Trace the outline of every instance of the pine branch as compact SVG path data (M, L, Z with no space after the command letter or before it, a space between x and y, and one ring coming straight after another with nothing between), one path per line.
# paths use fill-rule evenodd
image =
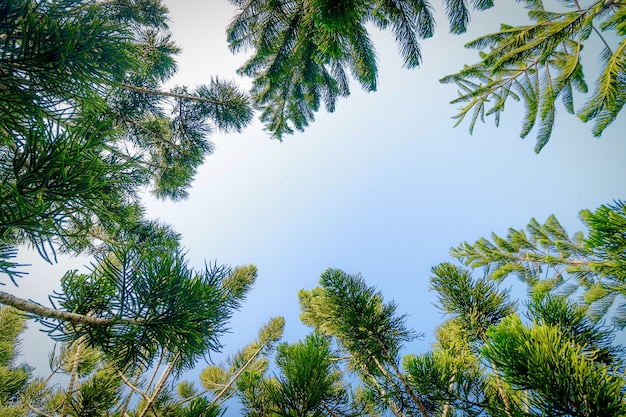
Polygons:
M139 389L136 385L129 381L121 371L117 370L118 375L122 380L130 389L138 394L144 398L144 399L149 400L149 396L143 391ZM124 409L125 410L127 406L125 406Z
M65 322L70 322L76 324L81 324L92 325L100 327L106 327L116 323L132 325L141 325L146 323L147 319L121 318L117 317L113 318L101 318L50 308L34 302L21 299L5 292L0 291L0 304L9 305L23 312L40 317L49 318Z
M135 379L134 383L128 381L120 370L117 370L118 374L120 375L122 380L131 388L131 390L128 395L127 395L123 405L118 407L122 415L127 416L127 412L126 411L128 408L132 399L134 391L143 396L145 394L136 387L136 386L139 381L141 377L141 371L137 371L137 375Z
M507 417L512 417L511 410L511 406L507 395L504 389L503 383L500 376L498 369L493 361L489 361L491 367L494 373L495 378L499 393L503 401Z
M192 101L208 103L219 105L230 106L233 104L229 102L217 100L188 94L160 91L162 90L151 89L137 86L121 83L117 85L123 89L143 94L154 95Z
M145 417L146 413L151 409L155 401L165 385L167 380L173 371L177 361L179 360L181 356L180 353L176 353L172 360L168 363L161 376L154 388L153 392L142 411L136 417Z
M238 379L243 372L249 367L262 351L264 349L268 346L270 342L266 342L259 347L252 355L243 366L241 366L237 372L231 377L228 383L224 385L221 391L215 397L210 404L212 406L216 404L217 402L226 392ZM186 398L178 402L177 404L184 404L197 398L205 394L212 389L206 389L191 397Z
M374 336L379 347L383 352L396 375L400 380L404 388L405 392L407 392L411 398L418 407L423 416L428 417L429 415L422 401L418 398L416 394L409 384L407 380L403 374L396 365L395 361L388 351L387 347L377 334L372 336Z
M30 402L26 402L27 407L32 411L35 413L44 417L55 417L44 412L34 407Z

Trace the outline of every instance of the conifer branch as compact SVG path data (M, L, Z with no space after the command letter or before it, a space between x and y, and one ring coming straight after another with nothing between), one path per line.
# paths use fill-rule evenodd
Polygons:
M68 384L67 395L72 395L79 389L78 384L78 371L80 359L82 353L83 343L84 338L82 335L75 343L76 348L73 357L69 383ZM61 414L62 417L66 417L68 412L68 400L64 401L63 410Z
M489 361L491 367L494 373L494 375L498 389L498 391L503 401L507 417L512 417L510 403L508 397L505 392L503 383L500 376L498 369L493 361Z
M339 417L334 411L325 404L323 403L321 403L321 407L332 417Z
M118 405L118 409L122 415L126 416L127 414L126 410L127 410L129 406L132 399L134 390L133 390L139 382L142 374L141 370L138 370L135 378L134 383L128 381L127 385L131 388L131 390L126 397L122 406ZM118 374L122 377L122 379L126 384L126 381L124 381L125 377L121 371L117 369ZM139 394L143 396L143 392L140 391Z
M130 381L125 376L121 371L117 370L118 375L122 380L131 390L132 391L138 394L148 401L149 397L146 393L141 390L134 384ZM125 410L127 406L125 406L124 409ZM126 401L129 402L129 400Z
M146 323L147 319L121 318L101 318L50 308L34 302L21 299L5 292L0 291L0 304L9 305L25 313L41 317L49 318L61 321L65 321L77 324L83 324L104 327L117 323L136 325L141 325Z
M253 362L256 357L261 353L263 349L269 345L269 342L266 342L259 347L247 361L244 365L242 365L236 373L232 376L227 384L222 384L223 388L210 403L211 406L215 405L217 402L232 385L236 382L239 377ZM184 404L197 398L212 390L210 389L206 389L197 394L179 401L177 404Z
M167 365L162 374L155 387L151 396L147 401L145 406L142 410L136 417L145 417L146 413L151 409L155 401L165 385L167 380L173 371L177 361L181 358L180 352L176 354L172 359Z
M602 34L592 22L591 27L592 29L600 39L609 53L611 54L613 53L607 41L603 36ZM607 9L613 4L613 0L605 0L602 6L602 10L606 10ZM573 0L574 3L579 12L583 12L578 0Z
M35 413L44 417L55 417L53 416L49 415L35 407L29 402L26 402L27 407L32 411Z
M389 362L391 365L394 371L402 383L406 391L418 407L420 411L424 417L428 417L429 415L424 405L410 386L403 374L399 369L387 349L387 348L379 336L374 334L377 343L386 356L389 358Z
M232 103L198 96L187 94L169 92L153 89L146 88L122 83L118 84L118 86L123 89L136 92L143 94L154 95L192 101L201 102L219 105L230 106L232 105Z

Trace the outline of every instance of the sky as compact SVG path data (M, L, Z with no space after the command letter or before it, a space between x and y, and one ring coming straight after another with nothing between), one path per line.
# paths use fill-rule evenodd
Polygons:
M212 135L216 149L197 173L188 201L164 203L147 197L148 216L171 224L181 235L191 264L201 268L205 261L235 265L253 263L259 268L258 280L246 301L230 322L231 333L222 339L226 355L254 339L259 328L272 316L286 317L285 341L296 342L311 330L300 323L297 290L315 288L324 269L337 267L351 274L360 273L369 285L376 286L388 301L396 301L400 314L407 314L407 324L425 337L407 346L407 354L428 351L435 327L444 320L429 289L430 268L449 259L449 249L465 241L472 242L493 232L504 235L509 227L523 228L533 216L541 222L554 213L570 233L583 229L577 213L626 197L623 131L626 127L623 115L598 138L591 136L591 128L559 108L551 141L538 156L533 152L535 131L525 140L519 139L523 107L510 102L497 129L491 120L477 126L470 136L467 123L454 126L456 86L439 84L438 79L476 61L477 53L462 46L478 36L497 30L500 23L523 23L524 11L517 2L498 2L493 10L473 14L469 32L461 36L448 35L446 23L440 12L435 37L422 43L424 63L419 69L404 70L392 34L373 31L379 66L378 92L365 94L354 81L350 98L339 100L335 113L318 112L315 122L304 131L285 138L283 142L272 140L257 120L240 134ZM235 11L228 1L168 0L173 37L184 51L178 58L179 70L171 84L193 86L208 82L213 75L232 80L247 88L251 81L235 74L247 55L232 55L227 48L224 30ZM54 267L34 260L30 276L12 293L46 303L46 296L57 284L62 273L85 260L64 260ZM47 361L46 336L30 330L22 351L26 358ZM592 68L601 50L594 42L585 49L585 70ZM201 363L185 377L192 381L206 364ZM440 1L432 5L441 12Z

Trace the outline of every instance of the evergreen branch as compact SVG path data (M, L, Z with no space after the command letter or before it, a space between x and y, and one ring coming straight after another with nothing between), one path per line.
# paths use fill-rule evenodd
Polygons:
M602 42L607 50L612 54L611 49L607 41L597 27L592 23L591 26L592 29L596 34ZM605 10L609 8L614 2L614 0L605 0L597 3L597 4L602 3L601 10L597 13L600 13ZM573 0L576 7L582 13L582 9L578 0Z
M388 383L390 383L397 394L403 410L405 410L412 415L411 410L402 394L402 391L395 381L384 366L380 362L376 356L369 354L370 359L373 361L377 368L381 373ZM371 377L374 378L374 376L370 374ZM429 414L424 414L425 417Z
M26 402L27 407L32 411L35 413L44 417L54 417L34 407L30 402Z
M146 413L152 408L156 399L165 385L167 380L173 371L177 361L179 360L181 356L180 353L176 353L175 355L167 365L162 374L159 380L155 386L154 390L152 394L146 403L145 407L142 410L136 417L145 417Z
M252 363L255 358L261 353L264 348L268 346L269 342L261 345L253 354L249 359L237 372L215 397L209 405L214 406L224 393L236 382L239 377Z
M603 58L606 63L605 67L599 78L599 81L595 91L579 114L579 117L586 122L595 118L597 121L593 131L594 136L599 136L608 125L616 118L618 113L623 106L626 99L623 91L624 83L623 78L626 71L626 39L623 39L615 52L611 54L606 50L603 54Z
M391 366L397 376L400 380L406 391L417 406L424 417L428 417L429 415L424 405L411 387L404 375L400 370L387 349L387 347L384 342L380 339L378 335L372 334L378 344L380 348L388 358L388 362Z
M122 380L131 390L132 391L138 394L144 398L145 400L149 400L149 396L143 391L141 390L134 384L126 378L124 374L119 370L116 371L118 375ZM123 409L125 410L127 406L126 405Z
M151 390L152 385L155 380L158 373L165 359L165 352L163 352L160 356L157 364L154 368L151 375L150 379L146 387L146 392L150 390Z
M201 102L219 105L228 106L232 106L232 102L217 100L199 96L181 93L169 92L153 89L122 83L118 84L118 86L123 89L143 94L153 95L174 98L181 100L186 100L190 101Z
M503 25L499 32L483 36L467 44L466 47L482 49L490 48L488 52L481 52L480 63L440 80L443 83L455 82L462 90L452 103L466 103L455 117L457 126L472 109L474 110L469 128L471 134L478 119L484 121L484 115L494 115L496 127L507 95L516 89L525 100L526 111L520 136L524 138L534 126L538 114L540 120L535 151L539 152L550 139L555 121L556 112L555 101L560 95L568 113L574 113L572 88L586 94L587 90L580 62L580 51L583 44L594 31L605 46L602 58L604 67L598 80L595 93L587 102L578 115L584 122L596 118L593 134L597 136L613 121L626 103L626 95L621 94L623 87L617 80L622 81L626 66L620 62L623 58L622 44L618 47L619 51L614 51L595 23L617 5L613 0L607 1L599 0L583 9L577 0L573 2L577 10L564 13L546 11L541 1L529 1L529 17L534 21L531 25L515 27ZM541 83L536 82L537 96L531 94L530 85L518 79L511 66L523 71L533 71L538 79L541 71ZM623 15L618 10L600 25L602 30L617 28L618 35L623 36ZM491 99L496 100L490 109L484 106ZM479 79L481 83L472 83L469 79ZM536 108L535 98L539 99L539 109ZM552 80L551 72L558 72Z
M259 354L268 346L271 341L268 341L260 346L251 356L244 365L240 367L238 371L231 377L227 384L219 385L223 387L217 395L213 399L210 404L212 406L216 405L217 402L226 392L237 380L242 373L250 366ZM208 388L190 397L181 400L176 403L179 404L184 404L197 398L207 393L213 389Z
M34 302L21 299L5 292L0 291L0 304L9 305L23 312L39 317L49 318L63 322L68 322L79 325L81 324L92 325L100 327L107 327L115 324L140 325L147 323L148 319L124 318L119 317L111 318L106 318L96 317L50 308Z
M503 401L505 408L505 412L508 417L512 417L511 410L511 406L507 395L504 389L503 383L499 373L498 369L493 361L489 361L491 367L494 373L495 378L499 393Z

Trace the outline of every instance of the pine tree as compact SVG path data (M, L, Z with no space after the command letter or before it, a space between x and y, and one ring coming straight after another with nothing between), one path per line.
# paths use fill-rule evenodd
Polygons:
M433 36L435 24L431 6L427 0L382 1L352 0L331 1L325 0L272 1L264 0L230 0L238 9L227 31L231 51L253 50L252 55L238 72L253 79L252 95L254 103L261 111L260 117L273 137L280 139L295 130L303 130L314 118L314 114L323 102L327 111L333 112L338 98L350 95L348 73L354 77L365 91L375 91L377 86L377 67L375 50L366 25L371 23L380 29L390 29L394 35L406 68L418 67L422 60L420 40ZM469 17L466 1L444 0L452 32L461 33L465 30ZM494 6L491 0L474 0L470 3L477 9L481 10Z
M25 389L31 378L31 368L25 364L18 364L17 360L19 352L19 342L18 338L25 328L25 323L26 319L15 310L8 307L0 307L0 415L9 417L24 415L25 409L22 405L15 403L21 392Z
M159 198L185 198L196 169L214 149L206 137L213 128L237 132L250 121L252 113L247 96L231 83L216 79L191 91L181 86L168 92L160 89L176 70L174 57L178 50L167 31L167 11L158 0L140 1L104 1L64 0L51 2L36 0L9 0L0 5L0 164L0 243L9 246L32 245L48 260L54 259L55 249L79 252L142 216L137 192L149 185Z
M85 338L60 344L60 349L56 345L50 356L51 375L44 379L31 379L27 365L0 368L0 377L6 383L0 405L3 415L25 416L28 409L35 415L61 417L108 416L115 415L124 416L217 417L225 411L225 401L235 393L234 388L240 377L246 373L265 372L268 364L267 355L271 354L282 333L284 322L283 318L274 318L260 329L258 339L242 349L231 362L232 370L223 387L211 383L204 370L201 375L202 385L208 388L200 392L188 381L180 381L183 355L173 355L163 348L154 362L131 367L112 359L99 348L89 346ZM25 320L25 315L7 307L0 311L0 327L6 336L1 352L5 352L7 356L14 353L19 343L16 336ZM51 377L64 376L65 385L57 383L51 385Z
M253 371L240 381L238 386L243 406L243 416L277 416L292 417L325 416L334 417L351 415L348 392L340 371L333 365L333 354L329 340L318 333L313 333L301 341L294 344L284 343L278 346L275 359L279 374L273 377L263 377L263 372Z
M61 291L50 298L54 303L53 308L17 298L5 292L0 292L0 302L21 310L45 325L53 340L80 342L100 348L111 359L127 367L150 365L157 356L166 352L168 359L176 358L176 367L188 368L207 352L220 350L219 336L225 332L226 322L241 302L256 278L256 268L251 265L234 268L216 265L199 271L189 268L179 248L160 248L153 241L142 244L129 244L123 247L117 246L99 258L88 274L80 274L76 271L68 271L61 280Z
M598 416L610 416L623 415L626 411L626 403L623 391L625 381L623 377L623 349L611 347L614 334L588 318L584 307L577 306L561 297L547 296L540 299L534 299L528 304L530 325L524 325L519 316L513 315L505 319L497 326L490 328L487 334L488 341L482 352L483 356L497 365L503 375L503 379L519 392L527 415Z
M615 334L614 329L602 325L589 316L589 309L563 297L544 293L535 295L527 301L524 315L517 312L514 304L509 300L508 292L486 277L473 278L470 271L448 263L433 268L432 287L437 293L440 307L450 318L437 330L437 341L432 351L418 355L408 355L404 361L411 385L436 405L436 414L442 416L455 415L530 416L560 415L565 416L584 416L623 415L625 406L623 369L624 349L614 343Z
M584 303L590 305L592 317L599 318L609 315L622 328L626 322L625 286L626 244L626 203L617 200L614 204L603 205L594 211L582 210L580 216L587 229L587 237L582 231L570 236L553 215L543 224L532 218L525 231L510 228L505 238L492 233L491 240L483 238L472 244L466 242L452 249L452 255L472 268L485 267L491 279L501 281L510 275L515 275L529 286L530 291L538 296L550 291L567 296L581 290Z
M382 296L375 288L367 286L361 276L348 274L340 270L330 269L322 274L319 287L310 291L301 290L299 294L303 323L313 327L317 330L335 338L341 348L346 354L349 367L359 376L364 388L359 396L380 411L388 410L397 416L430 416L432 407L419 392L412 389L405 373L401 368L401 359L400 352L406 342L414 340L418 335L406 326L406 317L396 314L396 306L393 302L385 303Z
M174 57L178 50L167 31L167 11L160 1L10 0L0 4L0 236L0 271L14 282L26 273L15 258L19 246L32 246L51 263L59 250L72 254L87 253L95 257L91 269L83 275L71 270L62 278L62 292L53 296L50 308L0 292L0 302L22 310L47 325L53 339L99 347L107 356L131 367L151 363L158 354L180 356L176 366L189 367L198 356L217 348L227 319L240 302L256 276L256 268L216 266L197 271L188 267L177 235L170 228L144 219L138 193L148 185L159 198L184 198L196 169L213 148L206 137L213 127L227 131L238 131L249 122L252 113L246 96L235 85L215 79L191 92L180 86L168 92L160 88L176 71Z

